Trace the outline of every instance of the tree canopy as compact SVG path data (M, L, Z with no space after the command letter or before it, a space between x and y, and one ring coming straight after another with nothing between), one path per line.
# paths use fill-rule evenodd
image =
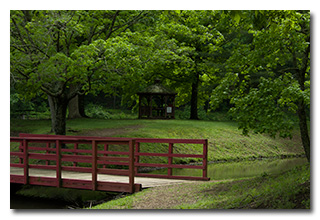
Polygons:
M107 94L121 94L122 102L134 106L139 101L136 93L146 87L157 78L161 78L163 83L177 92L177 105L191 104L190 119L198 119L197 109L209 103L212 111L227 101L234 118L245 135L251 130L260 133L268 133L273 136L278 134L283 137L289 137L295 121L293 115L298 115L302 140L308 159L310 155L310 141L307 121L309 117L310 101L310 11L213 11L209 10L127 11L37 11L10 11L10 48L11 80L12 86L21 96L30 97L40 94L47 96L50 104L53 131L57 134L65 134L65 122L67 105L72 98L79 94L96 93L102 91Z
M65 134L65 123L66 109L69 101L78 94L84 94L90 91L93 92L102 88L106 90L116 83L116 75L120 75L125 72L122 70L129 65L124 65L118 66L119 62L113 62L114 58L121 56L125 60L126 54L130 52L127 47L123 47L123 41L116 38L119 34L127 31L132 25L136 23L145 16L146 12L142 11L11 11L10 27L11 37L10 50L11 78L16 90L27 96L33 96L40 92L48 95L51 110L53 131L58 134ZM111 47L113 51L109 51Z
M232 54L226 62L226 73L220 80L219 84L214 90L214 97L211 101L213 106L225 99L229 99L233 106L230 110L233 114L244 134L248 134L250 130L260 133L268 133L274 136L279 133L280 136L285 137L291 136L291 131L294 124L294 117L291 117L292 114L297 114L299 118L300 130L303 144L308 158L310 157L310 144L308 127L307 122L308 112L310 108L310 11L246 11L240 15L239 26L252 36L252 41L248 43L238 42L235 47Z

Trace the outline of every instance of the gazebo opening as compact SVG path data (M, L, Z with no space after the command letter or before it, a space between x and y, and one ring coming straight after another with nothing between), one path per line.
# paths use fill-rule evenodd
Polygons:
M139 119L147 118L148 119L174 119L175 109L175 99L176 93L168 88L167 88L160 83L160 80L155 80L155 84L148 87L141 92L137 93L139 96Z

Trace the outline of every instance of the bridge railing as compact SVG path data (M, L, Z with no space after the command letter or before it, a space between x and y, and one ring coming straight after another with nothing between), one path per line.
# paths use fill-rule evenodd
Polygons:
M134 152L135 140L122 138L121 139L111 138L87 138L55 136L46 136L22 134L21 137L11 137L10 140L11 143L17 142L20 146L12 147L18 150L10 152L10 167L22 168L22 174L16 175L10 175L10 181L16 183L62 187L87 189L107 191L120 191L132 193L141 189L141 184L134 184ZM128 183L98 181L98 174L117 174L128 176L129 180ZM71 171L92 173L91 180L83 180L62 178L62 171ZM47 170L53 170L56 177L31 176L29 173L29 168ZM107 150L106 146L117 146L118 151ZM113 166L113 168L108 168L108 166ZM121 165L121 169L116 167ZM127 169L122 168L127 167Z
M135 151L134 155L135 157L134 162L135 172L135 176L140 177L147 177L164 178L175 179L198 180L207 180L211 179L207 177L207 166L208 162L207 158L208 152L208 139L170 139L148 138L130 138L135 141ZM32 134L20 133L19 136L22 137L53 137L70 138L93 139L91 138L100 139L105 139L106 137L78 136L51 135L37 134ZM203 174L195 176L196 175L181 176L175 175L173 171L176 168L182 168L194 170L201 170ZM176 152L174 151L180 147L177 145L183 145L183 148L190 148L194 145L198 145L202 146L202 152L198 152L193 154L187 154L180 152ZM174 163L174 158L178 159L185 158L200 158L201 162L195 165L177 164ZM167 163L141 163L140 157L162 157L166 158ZM167 168L167 174L154 174L142 172L138 172L144 167L147 167L152 169L163 168ZM126 175L126 173L118 169L116 170L108 169L110 170L104 170L104 174ZM166 153L156 153L160 151L156 148L160 145L165 146L163 151L166 151ZM109 140L114 140L129 139L127 138L122 138L108 137ZM104 146L104 150L108 151L110 145L106 144ZM144 149L147 148L147 151L141 151L141 149ZM144 145L149 144L149 147ZM91 170L87 170L89 172Z
M136 138L135 141L135 176L144 177L164 178L175 179L200 180L208 180L211 179L207 177L207 165L208 139L165 139L143 138ZM189 169L193 169L202 170L202 176L197 176L187 175L189 176L174 175L173 168ZM202 152L193 154L187 154L179 152L175 152L175 147L178 151L178 145L183 145L179 147L182 152L181 148L190 148L191 145L202 145ZM167 174L154 174L143 172L139 172L139 167L160 168L167 168ZM185 158L200 158L201 162L193 165L189 164L174 164L174 158L178 159ZM141 163L139 158L144 157L163 157L167 159L161 162L155 163ZM163 144L168 151L165 153L157 153L155 148L159 147L163 148ZM144 151L141 151L141 145L144 144ZM156 146L155 147L154 143L161 144ZM147 143L153 143L150 145L146 146Z

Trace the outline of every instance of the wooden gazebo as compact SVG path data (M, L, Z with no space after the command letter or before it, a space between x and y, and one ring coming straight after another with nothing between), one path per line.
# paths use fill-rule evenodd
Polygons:
M145 118L150 119L175 119L175 99L176 93L168 88L167 88L160 83L160 80L156 80L154 84L148 87L141 92L137 93L139 96L139 119Z

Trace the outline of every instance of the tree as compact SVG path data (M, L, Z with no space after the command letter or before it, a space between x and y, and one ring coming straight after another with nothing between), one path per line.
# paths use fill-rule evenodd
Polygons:
M20 93L30 97L40 92L48 96L50 107L52 123L52 129L55 133L64 135L66 131L66 112L69 101L78 95L97 90L102 86L110 88L113 81L106 80L111 77L110 71L106 74L105 69L109 68L107 59L108 49L118 43L116 41L108 43L111 38L126 31L134 24L144 17L148 13L143 11L11 11L10 18L10 53L11 75L12 80L15 87ZM112 73L116 75L118 70L114 69Z
M293 113L298 115L301 138L306 156L310 162L310 141L307 121L309 117L310 101L310 11L243 11L239 20L239 28L246 30L254 37L251 44L239 42L233 54L228 60L226 64L227 71L224 77L221 78L220 85L214 90L214 94L221 94L220 99L216 99L212 101L213 106L223 99L229 99L234 106L231 110L244 134L248 134L250 130L260 133L268 133L274 136L278 134L282 137L286 137L291 136L291 131L294 124L294 118L289 115Z
M224 38L220 31L216 27L219 22L219 11L165 11L160 14L160 18L157 24L155 32L157 37L155 47L156 59L154 59L154 70L156 74L160 74L164 78L170 80L172 85L179 91L177 102L190 102L191 108L190 119L198 119L199 86L206 80L211 68L209 62L216 62L217 56L215 56Z

